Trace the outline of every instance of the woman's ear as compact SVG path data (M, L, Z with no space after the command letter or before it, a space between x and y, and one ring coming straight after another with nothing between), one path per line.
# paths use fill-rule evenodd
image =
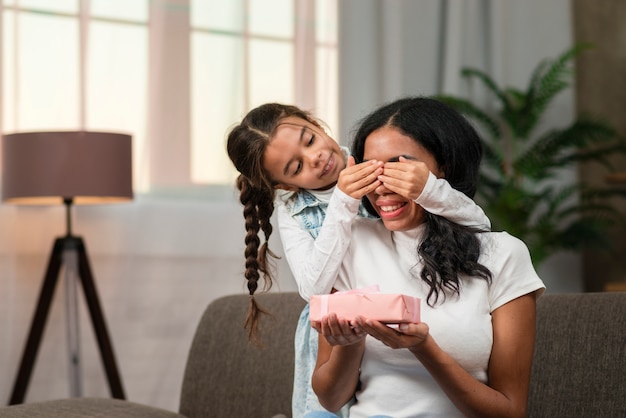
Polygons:
M294 191L294 192L299 190L299 188L295 186L291 185L281 184L283 183L278 183L274 185L274 188L289 191Z

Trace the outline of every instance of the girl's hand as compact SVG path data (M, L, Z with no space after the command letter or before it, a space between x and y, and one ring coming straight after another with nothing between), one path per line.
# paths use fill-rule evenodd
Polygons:
M367 334L359 327L352 324L347 320L338 318L335 313L331 313L327 316L323 317L320 322L313 322L312 325L320 334L324 336L330 346L340 345L345 346L354 344L363 341Z
M337 185L343 192L355 199L360 199L377 188L382 183L378 178L383 172L383 163L375 160L366 161L357 165L353 157L349 155L346 168L340 172Z
M397 329L388 326L378 321L366 319L362 317L357 317L355 322L361 330L372 336L391 348L395 349L400 348L417 349L426 339L429 335L429 328L427 324L423 323L400 324Z
M424 162L405 158L401 156L398 162L388 162L384 164L384 173L378 177L378 178L387 189L411 200L415 200L420 196L427 181L430 172L428 167Z

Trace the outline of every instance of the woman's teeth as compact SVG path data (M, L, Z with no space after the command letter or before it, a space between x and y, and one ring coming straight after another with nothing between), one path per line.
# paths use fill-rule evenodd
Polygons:
M390 206L384 205L386 206L380 206L381 211L386 212L391 212L396 210L400 208L406 204L404 202L403 204L399 204Z

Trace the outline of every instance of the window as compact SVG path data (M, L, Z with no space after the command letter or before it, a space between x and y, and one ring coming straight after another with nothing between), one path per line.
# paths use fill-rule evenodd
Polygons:
M191 67L192 93L192 182L197 183L232 183L236 174L225 153L225 136L227 131L249 109L268 101L294 103L314 112L333 127L337 125L337 73L336 0L233 0L226 2L219 0L193 0L191 4L191 27L192 63Z
M336 133L337 119L337 0L165 0L158 2L138 0L4 0L2 17L2 132L36 130L100 130L131 133L133 137L135 188L139 192L213 184L232 184L236 174L225 152L225 137L229 128L251 108L267 101L293 103L314 112Z
M3 54L2 79L2 132L57 130L101 130L133 134L134 175L138 190L143 180L141 158L145 141L145 110L147 59L148 13L146 0L120 1L96 0L81 2L74 0L22 0L16 1L4 0L2 18Z

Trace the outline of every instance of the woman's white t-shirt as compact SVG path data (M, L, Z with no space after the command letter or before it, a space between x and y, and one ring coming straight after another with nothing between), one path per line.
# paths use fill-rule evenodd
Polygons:
M383 293L403 293L421 298L421 321L428 324L431 334L440 347L458 362L464 369L481 382L487 382L487 369L493 341L491 313L499 307L516 298L531 292L544 290L544 286L533 267L527 247L522 241L504 232L478 234L483 248L479 262L489 268L492 274L492 281L490 285L483 279L462 277L460 296L450 295L432 307L426 303L429 287L418 277L421 269L417 252L424 226L405 232L390 232L379 220L359 219L354 220L351 244L342 264L340 275L349 288L359 288L377 284ZM367 417L378 414L399 418L406 417L451 417L462 416L421 363L407 349L391 349L372 337L367 337L365 352L361 367L361 386L356 395L357 401L350 410L351 418Z

